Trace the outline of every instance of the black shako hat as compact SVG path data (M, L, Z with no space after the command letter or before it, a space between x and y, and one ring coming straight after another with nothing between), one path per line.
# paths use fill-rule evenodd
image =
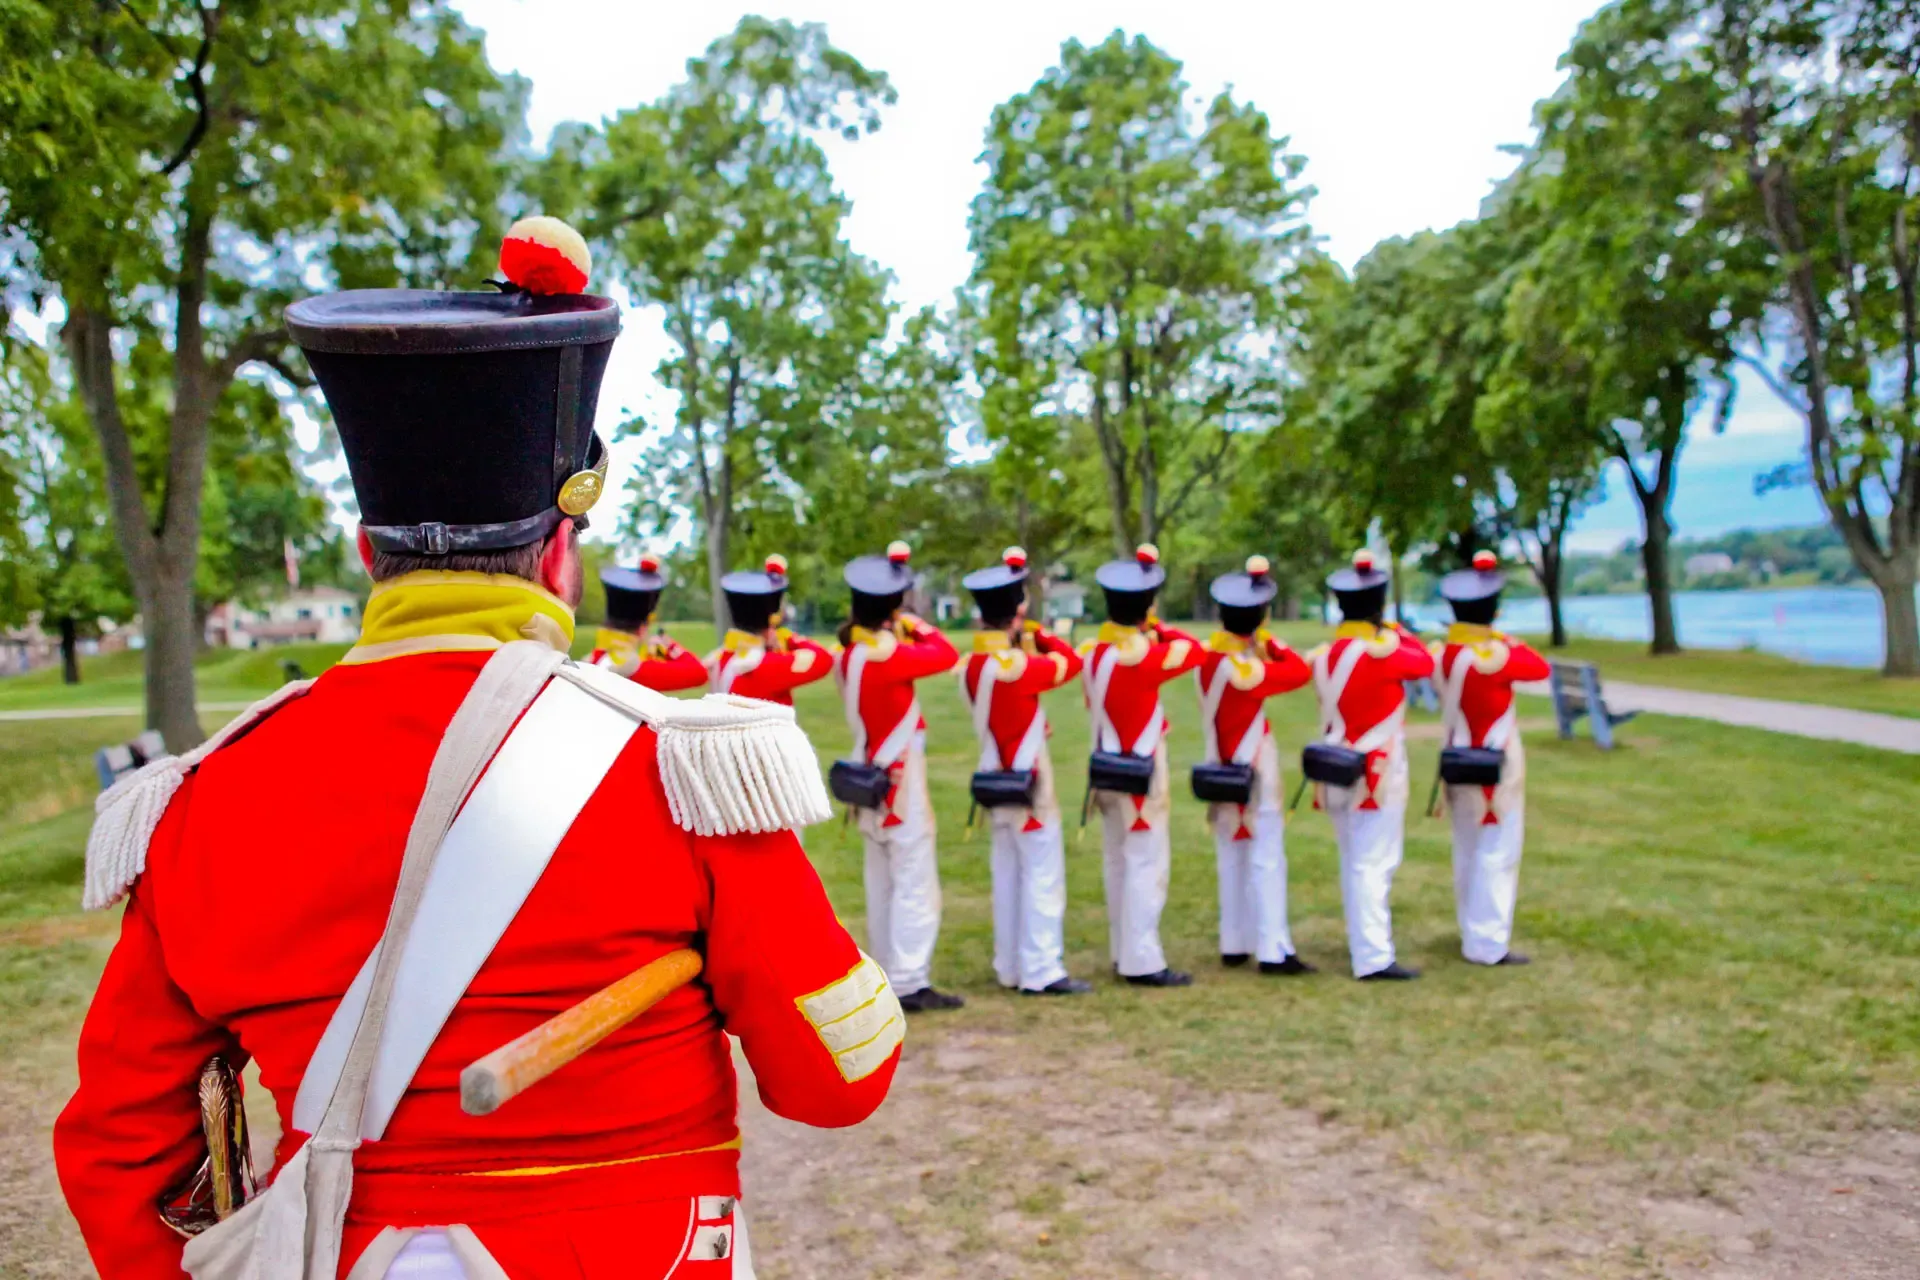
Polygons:
M644 624L653 616L666 582L657 557L648 555L642 557L637 568L609 567L601 570L600 577L606 596L606 617L610 625L632 629Z
M512 548L539 541L566 519L582 517L604 492L608 454L592 428L601 382L621 319L612 299L584 294L587 250L577 234L555 219L533 218L510 229L500 263L510 282L501 293L439 292L408 289L355 290L303 299L287 309L286 328L305 353L335 419L368 538L379 551L428 556Z
M913 585L915 575L909 565L911 549L903 540L890 543L885 556L862 556L848 563L843 569L843 579L855 595L878 599L901 596Z
M1450 573L1444 576L1439 585L1440 595L1452 603L1469 603L1481 601L1497 596L1504 589L1505 577L1498 569L1498 559L1492 551L1483 550L1474 554L1471 568Z
M1350 567L1336 571L1326 579L1326 586L1334 594L1345 617L1369 617L1380 613L1384 606L1390 576L1377 566L1374 555L1370 550L1363 549L1354 553Z
M1104 563L1096 570L1095 580L1110 599L1116 596L1152 595L1157 592L1166 580L1166 574L1159 562L1159 551L1153 544L1140 544L1133 560L1115 560Z
M772 616L779 611L783 596L789 585L787 576L788 562L784 556L772 554L766 558L762 571L734 571L721 578L721 587L727 601L732 625L739 630L757 632L764 630Z
M1244 572L1221 575L1210 582L1209 593L1212 599L1225 608L1248 609L1264 608L1276 597L1278 589L1271 575L1270 563L1265 556L1255 555L1247 559Z
M974 571L963 578L962 585L973 597L983 620L997 620L1014 616L1025 597L1025 585L1029 577L1026 552L1022 547L1012 546L1004 550L1001 564Z

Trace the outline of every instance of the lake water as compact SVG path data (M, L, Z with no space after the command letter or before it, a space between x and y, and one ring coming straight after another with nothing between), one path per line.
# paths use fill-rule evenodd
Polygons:
M1674 596L1677 629L1682 646L1704 648L1755 648L1808 662L1859 667L1878 667L1884 659L1883 622L1878 594L1870 587L1810 587L1773 590L1683 591ZM1641 595L1570 596L1562 601L1567 630L1575 636L1645 641L1651 638L1651 616L1647 599ZM1545 600L1510 599L1501 610L1500 626L1518 634L1544 634L1549 630ZM1444 604L1423 609L1423 620L1433 612L1445 617Z

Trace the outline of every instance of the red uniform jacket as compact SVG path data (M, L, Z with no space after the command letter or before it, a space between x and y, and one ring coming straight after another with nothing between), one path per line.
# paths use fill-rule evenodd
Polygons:
M855 754L891 770L896 778L883 826L898 826L902 821L893 810L909 735L924 727L913 686L917 680L952 669L960 657L950 641L937 629L916 619L901 626L906 638L892 630L873 632L857 625L851 629L849 644L837 656L836 675L848 704L850 725L857 721L857 735L864 739L864 754L857 744ZM856 655L860 657L857 706L850 705L855 695L850 683Z
M1402 681L1428 678L1434 671L1434 659L1413 635L1396 626L1379 627L1363 622L1341 623L1328 650L1325 662L1329 671L1337 668L1348 645L1367 645L1337 703L1345 728L1344 740L1351 746L1361 746L1363 739L1394 717L1406 700ZM1393 745L1388 743L1367 744L1367 795L1359 806L1364 809L1378 809L1377 791Z
M1006 769L1030 767L1014 764L1037 720L1043 733L1049 732L1040 703L1041 695L1070 681L1081 671L1082 661L1071 645L1043 628L1028 633L1033 639L1034 651L1013 647L1004 632L984 632L975 636L975 651L968 656L961 673L962 692L970 705L976 699L983 674L991 663L996 668L996 680L988 710L988 727L998 758L989 768Z
M778 1114L820 1126L858 1123L885 1097L899 1054L850 1081L799 1001L841 985L865 964L792 833L696 838L672 822L655 762L656 736L642 726L557 848L548 868L449 1018L381 1139L358 1149L342 1274L383 1225L469 1224L515 1280L628 1274L613 1242L637 1204L681 1195L734 1195L738 1186L735 1076L726 1031L739 1036L765 1103ZM181 1242L156 1217L156 1204L190 1174L202 1153L194 1081L209 1054L256 1060L286 1128L300 1078L330 1016L384 928L405 839L441 733L488 654L443 646L519 638L535 614L568 626L563 605L544 592L476 574L415 574L375 589L362 638L383 660L343 662L251 731L208 757L172 800L153 839L79 1042L79 1089L55 1126L55 1162L66 1194L103 1280L178 1279ZM705 953L703 974L492 1117L470 1118L459 1109L458 1074L466 1064L661 954L690 945ZM304 1137L288 1131L276 1153L283 1163Z
M722 647L706 658L706 670L711 673L714 690L792 706L792 690L825 677L833 670L833 654L817 642L781 629L777 634L781 648L769 648L760 635L729 630Z
M1211 638L1202 659L1198 677L1203 702L1223 664L1236 664L1223 686L1213 725L1218 760L1231 761L1240 756L1244 737L1254 728L1267 698L1301 687L1311 679L1311 668L1293 648L1265 633L1249 640L1221 631ZM1259 732L1266 732L1265 720L1259 719Z
M657 691L668 692L698 688L707 682L707 671L699 657L664 634L651 635L643 648L634 634L603 627L596 633L596 646L589 659L592 664L609 668L643 686Z
M1450 627L1446 644L1438 647L1436 678L1446 685L1464 650L1469 651L1458 701L1468 740L1462 744L1456 739L1451 745L1487 746L1490 732L1513 707L1515 683L1549 679L1551 671L1547 660L1530 646L1482 625L1455 623ZM1493 808L1494 787L1484 788L1488 803L1484 821L1491 825L1499 820Z

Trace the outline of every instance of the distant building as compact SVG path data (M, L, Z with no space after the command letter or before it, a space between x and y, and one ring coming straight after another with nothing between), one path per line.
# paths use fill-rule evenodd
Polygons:
M344 644L357 640L360 628L357 599L353 593L336 587L323 585L296 590L255 610L230 601L215 607L208 616L206 638L209 646L250 649L309 642Z
M1086 616L1086 587L1070 580L1048 580L1044 588L1045 613L1047 621L1068 620L1078 620Z
M1735 572L1736 562L1732 556L1723 552L1704 552L1689 556L1684 563L1685 572L1690 577L1704 577Z

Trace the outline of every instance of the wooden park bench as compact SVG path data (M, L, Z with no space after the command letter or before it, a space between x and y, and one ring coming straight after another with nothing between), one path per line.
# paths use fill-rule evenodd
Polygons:
M1554 712L1560 738L1571 739L1574 735L1576 722L1583 716L1590 720L1594 740L1603 749L1611 749L1613 742L1612 728L1633 718L1638 712L1613 712L1605 703L1599 671L1592 663L1560 660L1550 662L1551 674L1549 682Z
M148 729L131 742L100 748L94 758L102 791L106 790L121 777L166 753L164 741L157 731Z

